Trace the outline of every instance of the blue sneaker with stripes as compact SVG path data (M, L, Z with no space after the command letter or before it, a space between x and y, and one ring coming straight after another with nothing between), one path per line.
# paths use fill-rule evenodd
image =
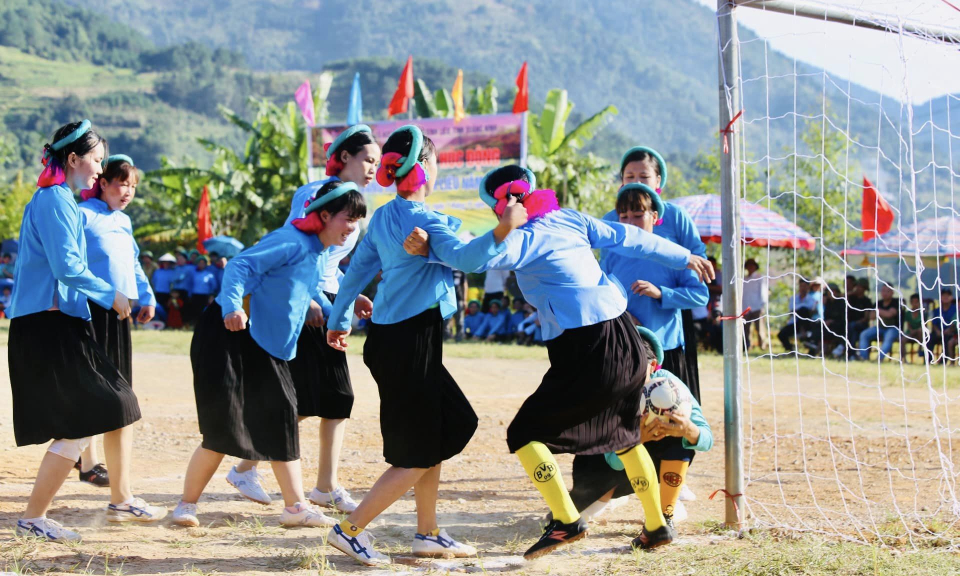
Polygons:
M129 504L109 505L107 509L107 520L114 523L137 522L143 522L145 523L157 521L165 517L167 513L167 509L163 507L148 505L142 498L134 498Z
M29 520L24 519L18 520L16 528L16 533L21 536L30 536L44 539L50 541L81 541L81 534L65 528L57 521L43 517Z
M412 548L414 555L419 557L436 558L462 558L476 556L478 551L475 547L461 543L453 539L445 530L441 529L436 536L428 534L427 535L416 533Z

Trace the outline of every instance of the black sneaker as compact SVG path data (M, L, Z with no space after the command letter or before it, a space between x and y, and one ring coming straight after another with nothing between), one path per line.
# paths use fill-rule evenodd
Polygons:
M588 529L587 524L581 517L574 522L567 524L554 520L547 524L542 535L538 541L525 552L524 559L531 560L549 553L560 546L574 542L585 537Z
M633 547L644 550L649 550L669 544L674 540L677 535L676 531L671 525L667 524L649 533L645 527L642 530L641 534L632 541Z
M109 487L109 478L107 468L101 464L97 464L88 472L79 471L79 480L99 487Z

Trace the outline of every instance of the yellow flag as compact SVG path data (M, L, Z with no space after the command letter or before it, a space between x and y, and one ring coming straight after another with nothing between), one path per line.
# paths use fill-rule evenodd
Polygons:
M458 70L458 74L453 87L452 94L454 109L454 118L455 124L460 122L465 116L463 100L463 74L462 70Z

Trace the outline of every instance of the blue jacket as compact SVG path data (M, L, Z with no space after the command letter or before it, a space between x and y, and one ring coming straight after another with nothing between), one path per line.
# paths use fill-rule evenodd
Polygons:
M48 310L55 306L65 314L87 320L91 318L87 298L107 309L112 308L116 290L112 285L94 274L87 265L87 250L81 214L70 188L65 186L39 188L25 208L21 226L19 252L15 268L13 293L10 307L6 311L8 317L14 318Z
M228 263L225 269L221 291L216 300L222 308L224 317L242 308L244 296L250 295L249 329L253 338L263 349L276 358L289 360L295 357L297 340L304 324L311 299L321 304L326 315L330 309L330 304L319 290L321 261L325 256L324 247L317 236L305 234L289 224L269 233L255 245L246 249Z
M329 253L325 261L325 266L322 272L323 279L321 283L324 291L334 294L339 292L340 281L344 275L339 268L340 261L351 253L356 246L360 236L360 227L348 236L344 246L333 245L328 248ZM337 178L333 177L299 188L295 193L292 201L290 214L284 224L290 224L294 219L303 218L307 201L313 197L322 185Z
M378 324L394 324L410 318L438 304L443 318L448 318L457 311L452 270L442 264L430 262L426 257L409 255L403 248L403 242L416 226L429 233L431 250L443 261L461 270L470 271L477 269L504 250L506 242L496 245L491 231L465 244L455 234L461 223L458 219L430 210L421 202L406 200L399 195L376 211L370 221L367 232L359 244L346 274L341 281L340 288L328 325L331 330L348 331L355 300L363 288L382 270L382 278L376 293L372 321Z
M477 336L480 328L484 323L487 313L479 312L476 314L471 315L469 314L465 314L464 323L464 327L466 334L473 336Z
M707 287L692 270L681 270L671 269L661 265L630 258L608 251L601 261L601 268L613 279L617 280L622 287L627 298L627 309L641 324L654 332L660 340L665 350L675 349L684 345L681 310L705 306L709 299L709 292ZM663 296L659 300L651 297L634 294L630 288L636 280L645 280L660 288Z
M684 208L665 201L664 215L661 215L662 222L654 228L654 234L681 246L698 256L706 257L706 248L693 221ZM607 221L618 222L619 217L615 209L604 215L603 219Z
M524 313L521 311L511 313L508 329L511 334L517 332L520 325L525 318Z
M181 266L176 266L173 270L173 279L171 283L171 289L180 291L185 296L189 295L192 282L192 277L193 273L196 269L194 265L188 263Z
M214 268L208 266L203 270L194 270L190 279L190 291L191 295L209 295L216 294L219 288L218 275Z
M645 259L674 269L685 269L689 262L690 251L634 226L628 226L615 222L605 222L569 209L561 209L526 223L507 237L505 251L483 268L514 269L523 297L538 310L544 340L552 340L568 329L592 325L618 317L626 310L626 299L619 285L604 274L592 251L598 248L635 258Z
M502 310L499 314L495 315L491 313L487 313L482 323L474 335L479 338L485 338L492 335L497 336L503 336L509 334L510 318L509 312Z
M140 250L133 236L132 227L129 217L121 210L111 210L105 202L96 197L79 204L87 247L87 258L90 269L98 277L108 282L129 299L137 300L141 306L156 306L156 299L152 289L139 261Z
M176 270L170 269L157 268L154 272L151 279L153 286L154 292L168 294L171 290Z

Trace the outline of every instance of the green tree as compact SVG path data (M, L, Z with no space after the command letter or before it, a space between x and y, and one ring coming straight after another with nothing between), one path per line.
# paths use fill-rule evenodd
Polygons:
M165 159L163 167L147 174L144 207L152 214L151 223L137 229L137 236L154 242L167 242L185 237L195 228L197 207L204 187L209 189L212 217L215 233L234 236L246 245L252 244L269 231L282 225L288 214L288 208L294 191L307 182L308 153L305 124L295 104L291 102L281 107L265 99L250 98L249 105L255 117L249 122L227 108L221 108L222 118L247 133L246 145L239 151L204 138L199 141L215 156L210 168L179 167ZM318 122L325 122L327 113L326 99L329 92L331 76L323 74L314 95Z
M585 120L570 131L566 129L567 120L574 106L568 99L566 90L552 89L548 94L541 114L528 113L528 166L536 174L538 187L556 190L561 205L593 213L606 212L615 197L616 183L611 179L612 168L609 164L591 153L583 154L582 149L618 111L614 106L608 106Z
M11 183L0 186L0 240L18 237L25 207L32 197L36 188L31 182L25 181L21 170Z

